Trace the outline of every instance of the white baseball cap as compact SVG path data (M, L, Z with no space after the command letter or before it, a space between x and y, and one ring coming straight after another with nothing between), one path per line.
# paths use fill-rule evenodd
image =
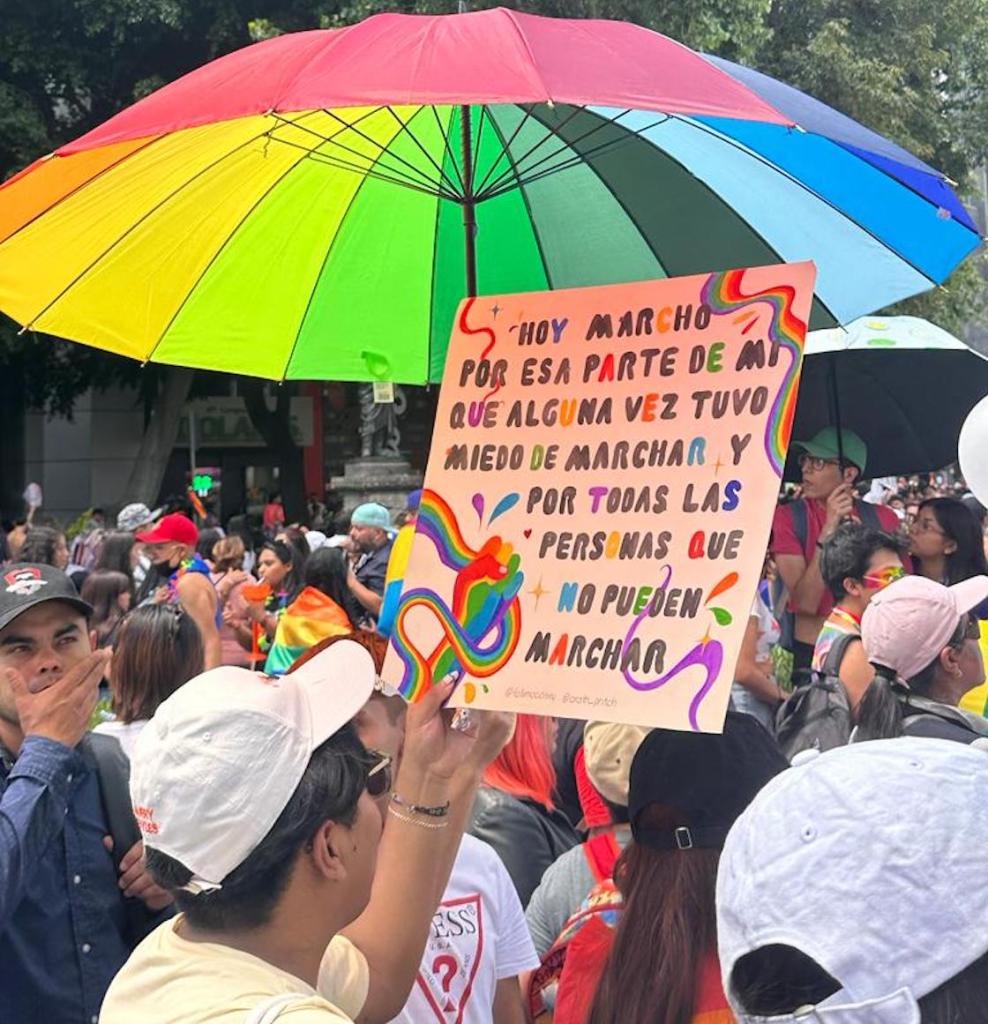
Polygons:
M725 991L739 1024L767 1021L777 1024L920 1024L918 1001L988 952L988 886L981 884L988 838L988 753L964 744L930 738L903 738L867 742L833 750L780 774L766 786L737 820L724 845L717 881L718 944ZM746 954L772 944L795 947L840 983L841 989L814 1007L769 1018L744 1013L731 982L734 965Z
M957 629L963 616L988 598L988 576L976 576L949 587L922 576L910 575L897 580L873 597L863 615L861 624L862 644L870 662L893 669L902 680L908 681L930 665L947 645Z
M175 859L194 872L190 890L196 892L216 888L265 838L296 790L314 750L349 722L372 695L375 677L373 658L367 649L354 641L340 641L323 651L292 674L276 677L231 666L212 669L187 682L162 704L137 739L132 764L130 788L135 814L146 845Z

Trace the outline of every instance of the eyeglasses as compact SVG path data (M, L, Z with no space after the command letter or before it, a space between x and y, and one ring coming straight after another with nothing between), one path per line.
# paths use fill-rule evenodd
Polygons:
M935 520L931 519L921 519L917 518L912 521L911 526L911 530L916 533L922 533L931 532L946 536L945 531L939 527Z
M839 466L839 459L829 459L813 456L807 453L803 453L798 456L797 463L801 470L808 468L815 472L819 472L829 465Z
M980 621L975 615L967 614L964 626L964 636L965 640L980 640Z
M906 570L901 566L889 566L873 573L867 574L862 577L862 582L870 589L880 590L884 589L897 580L903 578L906 574Z
M392 761L391 757L376 751L368 751L369 755L376 760L368 772L366 787L369 795L374 798L381 797L389 793L392 788Z

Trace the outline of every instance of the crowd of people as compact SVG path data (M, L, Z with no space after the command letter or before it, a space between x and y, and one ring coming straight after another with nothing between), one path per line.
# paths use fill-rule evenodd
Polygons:
M262 537L130 503L110 523L101 512L71 544L55 525L12 526L5 538L0 587L0 1019L6 1022L232 1024L333 1021L474 1024L714 1024L797 1021L938 1024L984 1020L988 997L988 900L979 881L988 831L977 809L988 793L985 645L988 593L984 508L949 474L869 482L865 440L830 429L795 447L802 483L781 496L721 735L444 708L458 681L450 676L410 707L382 679L383 663L421 492L412 493L399 515L372 501L353 509L346 529L335 529L318 501L306 523L288 523L276 494L264 506Z

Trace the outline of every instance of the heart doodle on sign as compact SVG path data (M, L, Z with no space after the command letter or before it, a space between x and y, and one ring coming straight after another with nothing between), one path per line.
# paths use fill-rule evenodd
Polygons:
M532 529L528 528L530 529L527 529L523 530L523 535L526 539L530 538L532 533Z

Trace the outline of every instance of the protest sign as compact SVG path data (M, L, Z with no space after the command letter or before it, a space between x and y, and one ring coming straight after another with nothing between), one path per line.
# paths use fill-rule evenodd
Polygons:
M814 277L814 265L803 263L630 284L470 299L461 304L449 349L419 516L384 676L412 701L450 669L464 673L452 704L709 731L721 729L735 666L758 582L789 440Z

